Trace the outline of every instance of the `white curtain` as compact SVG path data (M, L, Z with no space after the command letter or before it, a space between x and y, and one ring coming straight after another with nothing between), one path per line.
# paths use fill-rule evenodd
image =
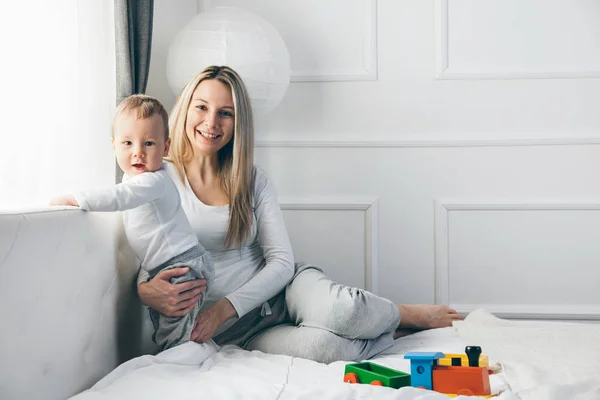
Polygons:
M19 1L11 0L0 5L0 114L0 135L2 150L0 161L0 211L45 206L54 195L113 183L115 172L110 137L111 121L115 106L115 78L113 8L113 0L35 0Z

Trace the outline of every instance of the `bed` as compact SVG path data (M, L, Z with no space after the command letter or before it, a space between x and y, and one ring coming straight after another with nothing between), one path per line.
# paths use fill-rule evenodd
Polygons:
M234 346L214 347L190 343L157 355L151 340L150 324L134 290L135 264L133 256L123 240L119 214L97 214L67 208L60 210L29 210L0 213L0 321L0 400L64 399L83 400L110 399L314 399L447 399L446 395L411 387L395 389L342 382L346 361L327 365L297 358L246 351ZM483 310L476 310L452 327L421 332L398 339L392 348L370 361L410 373L410 364L403 356L408 351L463 352L465 345L480 345L498 372L491 376L492 391L501 399L547 400L562 399L600 399L600 326L596 324L502 320Z

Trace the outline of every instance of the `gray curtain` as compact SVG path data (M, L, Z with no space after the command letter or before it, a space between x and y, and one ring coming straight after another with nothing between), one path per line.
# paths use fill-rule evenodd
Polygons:
M118 105L125 98L133 94L145 93L148 77L151 52L154 0L115 0L115 32L116 64L116 100ZM116 181L120 182L122 178L122 172L117 165Z
M148 78L151 50L151 45L153 22L153 0L114 0L115 20L116 81L116 99L117 105L125 98L133 94L145 93ZM118 353L119 361L124 362L143 353L143 345L141 340L145 309L136 296L130 296L119 301L118 307L125 309L119 315L125 316L118 321ZM123 173L117 164L116 169L116 182L121 182ZM118 281L122 282L132 282L131 291L136 294L134 286L136 278ZM119 258L124 256L120 239ZM126 272L119 267L119 274Z

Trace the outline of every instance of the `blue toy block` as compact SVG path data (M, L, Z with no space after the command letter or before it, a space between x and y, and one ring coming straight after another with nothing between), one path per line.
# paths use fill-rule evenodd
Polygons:
M437 360L445 357L444 353L438 352L410 352L405 354L404 358L410 360L411 366L411 386L416 387L422 387L429 390L433 390L433 384L432 380L433 374L433 369L434 365L437 365Z

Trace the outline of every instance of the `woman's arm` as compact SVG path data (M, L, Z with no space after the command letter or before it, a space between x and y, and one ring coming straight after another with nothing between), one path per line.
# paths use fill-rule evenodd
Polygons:
M277 198L276 193L264 171L255 167L254 194L254 205L257 222L257 232L260 245L263 251L266 264L255 276L231 294L227 295L226 299L230 302L239 317L241 317L278 293L288 284L294 273L294 260L291 245L282 214Z
M294 264L291 246L275 191L272 188L266 174L261 170L255 167L254 196L254 211L257 222L257 232L259 243L263 251L265 262L264 267L252 278L232 293L221 299L211 307L200 312L196 318L195 325L191 336L191 340L201 343L211 339L219 327L229 319L236 316L240 318L281 291L288 284L294 273Z
M206 289L206 281L198 279L178 284L173 284L169 282L172 277L183 275L188 272L189 268L184 267L164 270L158 273L151 281L138 283L138 294L142 303L162 314L169 317L178 317L183 316L190 312L194 307L202 294Z

